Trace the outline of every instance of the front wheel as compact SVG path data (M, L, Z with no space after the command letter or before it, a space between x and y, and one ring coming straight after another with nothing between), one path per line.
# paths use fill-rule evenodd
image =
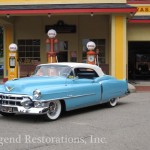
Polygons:
M0 112L1 115L6 117L10 117L15 115L15 113L10 113Z
M57 101L52 101L49 103L49 107L47 113L45 115L45 119L48 121L52 121L57 120L60 116L62 112L62 106L60 101L59 100Z
M111 100L107 103L109 107L115 107L116 106L118 102L118 98L111 98L113 99L109 99Z

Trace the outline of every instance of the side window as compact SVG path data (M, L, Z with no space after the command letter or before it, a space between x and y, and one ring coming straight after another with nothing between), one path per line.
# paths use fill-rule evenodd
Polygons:
M75 75L76 77L77 75L79 79L84 78L88 79L92 79L98 77L98 75L95 71L95 70L88 68L76 68L74 69Z

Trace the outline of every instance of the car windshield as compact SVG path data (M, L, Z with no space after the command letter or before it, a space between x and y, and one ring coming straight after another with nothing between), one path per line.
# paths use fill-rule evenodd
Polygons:
M47 76L51 77L60 76L68 77L68 76L71 72L71 68L69 66L55 65L40 65L42 66L37 66L35 71L33 75L38 76Z

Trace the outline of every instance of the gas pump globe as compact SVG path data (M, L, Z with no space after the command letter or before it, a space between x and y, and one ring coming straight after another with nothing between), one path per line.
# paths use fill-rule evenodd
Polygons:
M91 41L87 43L87 48L89 51L87 53L87 63L90 64L96 64L96 52L95 54L94 50L96 46L94 42Z
M17 51L18 47L17 46L15 43L13 43L9 45L9 50L10 50L9 55L9 59L8 63L9 61L8 74L8 80L10 80L18 77L18 67L17 58L18 60Z
M53 63L58 62L55 50L57 46L56 45L58 42L59 41L55 38L57 34L55 30L51 29L52 30L49 30L47 34L49 38L46 40L47 53L47 57L48 63Z

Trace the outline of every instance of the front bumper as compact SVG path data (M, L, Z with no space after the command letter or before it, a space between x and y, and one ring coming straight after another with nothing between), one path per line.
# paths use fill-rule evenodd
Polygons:
M29 114L43 114L47 113L49 106L49 101L33 101L31 96L25 95L10 94L6 93L7 94L3 93L0 93L0 112L10 113L14 113ZM36 103L39 104L35 106ZM40 103L37 103L38 102Z
M18 114L16 113L21 114L32 114L37 115L35 114L39 115L42 114L40 115L45 114L46 114L48 110L48 108L47 107L39 108L32 107L27 109L27 108L22 107L24 106L13 106L9 105L11 106L7 105L0 105L0 110L1 112L10 113L14 113Z

